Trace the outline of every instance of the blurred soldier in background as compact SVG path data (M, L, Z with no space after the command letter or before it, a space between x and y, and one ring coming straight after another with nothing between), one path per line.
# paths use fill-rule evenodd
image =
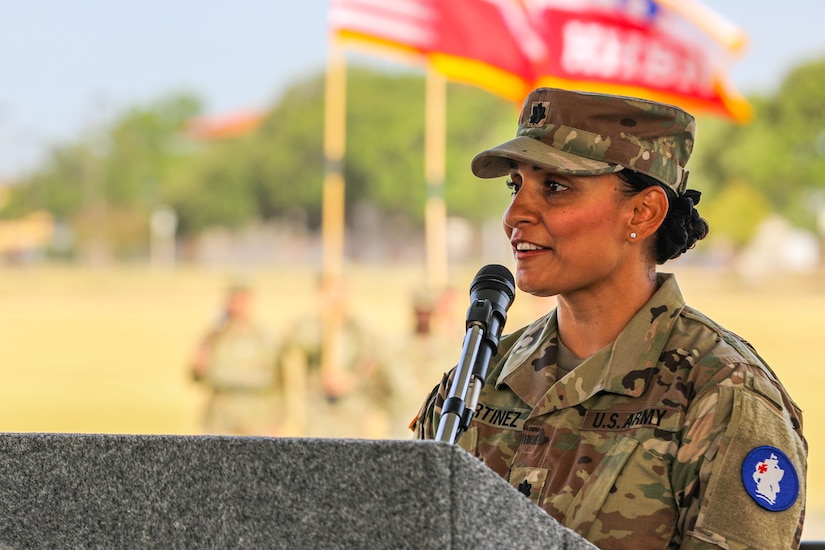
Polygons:
M432 388L433 380L439 380L447 368L456 362L461 352L461 339L452 338L453 330L448 330L446 323L454 317L449 310L452 305L453 292L449 289L440 295L436 291L426 288L422 288L415 291L412 298L412 331L401 342L397 353L393 354L394 360L387 373L391 386L389 404L391 423L389 437L397 439L411 439L413 434L410 425L420 407L420 395L426 395Z
M285 331L280 359L285 374L292 380L301 380L295 386L305 388L305 399L290 399L287 409L287 417L294 420L294 429L298 435L317 437L360 437L373 439L386 437L388 429L387 397L389 386L385 371L386 364L377 354L376 339L365 326L348 312L347 289L341 281L322 280L320 285L318 313L296 319Z
M253 313L253 290L245 283L235 283L228 290L225 307L220 319L207 333L197 348L191 362L191 372L194 380L203 384L211 391L203 421L203 428L206 433L232 435L278 435L281 427L282 410L281 387L276 359L277 355L273 338L255 319Z

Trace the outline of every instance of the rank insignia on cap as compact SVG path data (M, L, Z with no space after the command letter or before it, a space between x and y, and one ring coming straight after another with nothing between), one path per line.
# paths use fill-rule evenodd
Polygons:
M741 471L743 484L747 493L758 505L767 510L777 512L785 510L793 505L799 494L799 480L795 469L789 458L777 448L769 446L760 446L750 451L743 462Z
M550 101L536 101L533 102L530 116L526 126L535 127L543 126L549 113Z

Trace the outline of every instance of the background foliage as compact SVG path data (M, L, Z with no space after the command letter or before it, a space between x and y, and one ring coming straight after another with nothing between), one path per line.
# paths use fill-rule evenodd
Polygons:
M72 231L75 249L95 242L121 258L146 253L150 212L162 205L171 205L179 216L178 237L189 240L210 227L238 228L253 223L284 219L316 231L321 222L321 191L324 173L323 151L324 99L323 74L294 83L270 108L256 131L232 139L196 140L188 129L192 120L203 113L199 97L174 94L125 111L106 124L55 148L46 162L15 186L0 217L14 218L36 210L47 210ZM700 211L710 220L712 235L740 247L748 243L760 221L772 213L780 214L797 226L815 230L817 213L825 205L825 64L825 59L795 67L772 95L749 97L756 113L752 122L739 126L720 119L699 118L697 146L691 164L690 185L704 192ZM424 78L415 72L386 72L364 67L351 67L348 72L345 176L347 222L351 227L364 212L421 229L427 188L424 182ZM452 83L448 87L446 198L449 213L477 224L499 217L508 196L503 184L500 195L479 192L479 185L495 185L499 182L478 182L468 169L473 154L513 135L518 107L480 90Z

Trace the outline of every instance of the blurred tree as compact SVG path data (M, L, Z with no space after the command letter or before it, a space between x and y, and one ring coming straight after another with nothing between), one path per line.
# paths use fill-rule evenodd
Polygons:
M817 208L823 205L810 202L811 194L818 194L825 190L825 90L822 85L825 80L825 58L798 66L791 71L780 87L774 99L775 111L771 113L774 128L780 129L783 142L781 150L786 160L784 178L778 182L772 182L777 195L784 195L785 200L775 199L781 207L781 212L797 225L810 229L816 226ZM790 192L782 193L784 186Z
M321 226L321 197L324 174L323 139L324 115L323 76L316 76L292 85L269 113L254 135L209 143L176 182L170 182L165 199L179 211L182 233L195 233L212 225L239 226L250 221L283 218L303 220L311 230ZM422 226L426 193L423 152L424 126L424 79L418 74L400 72L386 73L355 66L348 71L347 130L345 166L347 222L351 224L359 206L366 204L385 218L402 218L417 226ZM491 205L486 194L478 194L468 166L473 154L497 138L512 135L512 111L506 102L477 89L451 84L448 93L448 122L446 199L450 213L480 220L500 213L500 205ZM502 184L502 201L509 195Z
M107 151L103 152L105 181L105 196L107 201L122 206L131 206L137 203L154 206L161 197L161 187L165 178L172 173L177 166L187 158L190 151L181 139L181 133L189 121L201 111L200 101L191 95L173 95L146 106L127 110L114 124L107 137Z
M347 90L347 128L345 168L347 216L349 224L357 203L369 203L385 217L402 217L419 226L423 224L426 189L424 174L424 78L421 74L400 72L385 73L357 66L349 68ZM304 212L312 228L318 227L321 218L320 203L323 175L323 79L317 78L293 87L274 109L262 129L254 161L258 185L267 191L259 194L266 208L265 215L282 215L298 209ZM474 88L452 84L448 87L447 156L446 196L449 212L478 220L498 211L476 191L468 168L470 159L506 121L511 124L506 102Z
M295 215L317 226L320 222L320 200L323 175L322 131L323 125L323 80L317 76L312 79L293 85L256 130L248 135L204 142L187 166L180 170L174 180L166 182L164 196L166 202L173 206L179 215L179 232L185 236L195 234L210 226L238 227L251 222Z
M207 143L191 158L189 164L181 167L172 178L164 182L162 197L176 212L179 220L178 231L184 236L196 233L211 226L237 227L257 217L257 206L249 188L248 145L255 142L252 137L246 136L225 142Z
M746 125L736 125L720 120L699 119L696 154L691 163L691 185L705 191L702 211L726 212L726 220L715 214L717 224L711 226L711 236L723 236L741 244L744 237L753 234L755 227L772 212L782 214L796 226L815 229L817 212L811 196L825 188L825 91L821 85L825 78L825 59L800 65L790 72L772 96L754 96L749 98L754 107L754 120ZM748 200L747 193L754 193Z
M83 200L83 183L93 154L88 144L80 142L56 147L51 152L48 160L13 188L4 216L13 218L38 209L48 209L59 218L68 219L81 208Z
M141 253L147 248L149 214L161 199L161 186L188 154L179 137L183 128L200 110L200 101L190 94L168 96L146 106L130 108L115 119L108 128L92 128L75 143L56 147L48 160L19 186L8 215L18 215L24 211L47 209L59 218L71 222L79 249L89 245L106 255L126 256Z
M480 151L515 137L518 115L521 107L477 88L452 83L449 88L447 112L448 121L447 138L446 201L450 215L461 216L476 222L482 222L492 218L499 219L510 200L511 193L504 183L504 177L493 181L479 180L470 171L470 161ZM482 191L479 186L497 186L499 193L496 200L492 199L493 195L486 189Z
M713 235L724 237L726 243L732 244L736 248L746 245L754 235L758 224L769 216L773 210L772 205L759 189L742 179L737 179L730 182L719 191L714 201L705 207L704 200L700 206L700 212L708 221Z
M272 106L261 125L247 135L199 141L185 130L202 107L193 95L177 94L120 113L107 128L96 128L71 143L54 148L49 159L12 191L2 216L15 217L36 209L48 209L62 222L68 222L81 242L102 240L119 256L141 253L147 247L149 213L160 204L172 205L179 217L179 235L192 236L211 226L239 227L257 221L288 219L314 230L320 226L323 176L324 78L322 73L294 83ZM799 66L784 79L776 94L750 97L756 115L749 125L735 125L719 119L700 119L696 151L690 165L690 185L704 191L701 210L712 221L711 236L725 236L729 242L744 244L763 218L775 210L799 226L814 227L817 211L825 202L825 93L819 84L825 80L824 59ZM415 71L385 71L351 65L347 85L347 132L345 166L347 223L351 228L365 212L377 215L377 223L399 219L409 227L422 228L427 190L424 177L424 75ZM517 106L474 87L451 83L447 87L447 138L445 195L449 214L480 222L499 217L510 196L502 182L479 182L469 171L469 162L478 151L514 136ZM479 190L478 185L501 185L500 201Z

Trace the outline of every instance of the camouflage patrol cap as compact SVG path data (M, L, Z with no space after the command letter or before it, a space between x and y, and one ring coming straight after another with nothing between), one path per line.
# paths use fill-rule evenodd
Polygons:
M596 175L616 172L628 168L655 178L670 187L679 194L684 192L687 179L685 167L693 148L695 131L695 120L690 114L675 106L636 98L549 88L539 88L531 92L524 102L519 119L517 136L513 139L476 155L471 164L472 173L481 178L492 178L508 175L511 161L528 163L563 174L578 175Z

